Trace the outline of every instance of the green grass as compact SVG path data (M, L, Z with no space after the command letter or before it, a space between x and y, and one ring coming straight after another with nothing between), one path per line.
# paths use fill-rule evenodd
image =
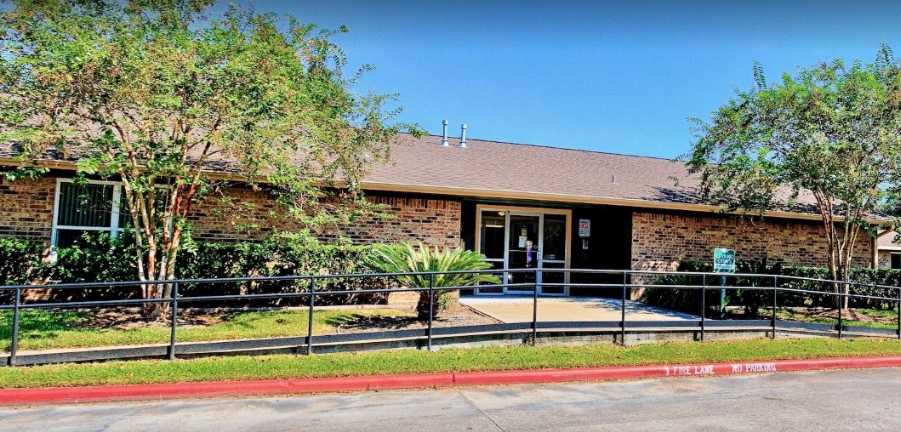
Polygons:
M125 329L121 328L100 328L89 324L89 315L84 312L27 310L22 313L20 324L19 350L28 350L168 343L170 331L166 323L155 323L145 326ZM306 335L308 319L306 310L280 310L259 312L239 312L220 322L208 325L180 325L176 336L180 342L292 336ZM375 316L384 317L397 317L416 316L411 312L382 309L335 310L327 309L314 312L314 333L333 333L337 325ZM6 350L9 344L11 328L11 313L0 314L0 351Z
M751 361L901 354L901 341L877 339L840 340L823 338L769 340L765 339L713 342L676 342L623 347L611 344L597 344L573 346L552 345L533 347L524 345L465 349L447 349L436 352L408 350L299 356L290 355L215 357L173 361L157 360L56 365L15 368L0 368L0 388L91 385L98 384L156 383L198 381L349 376L381 374L578 367L713 362L746 360Z

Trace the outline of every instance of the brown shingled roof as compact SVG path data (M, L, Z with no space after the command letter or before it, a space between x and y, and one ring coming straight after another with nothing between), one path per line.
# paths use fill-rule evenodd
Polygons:
M441 136L426 136L419 138L408 135L400 135L393 146L390 161L376 167L365 177L364 185L380 184L379 189L387 189L394 185L414 185L424 189L430 188L463 194L467 191L498 192L527 195L567 196L586 198L696 204L701 203L697 188L700 179L690 174L683 163L666 159L532 145L468 139L466 148L460 148L458 139L451 139L448 147L441 146Z
M441 145L441 137L430 135L418 137L402 134L396 138L389 161L375 167L363 180L363 189L437 193L452 195L554 201L561 202L694 210L721 211L720 207L706 204L699 194L700 177L689 173L685 163L664 158L640 156L473 139L467 139L467 148L460 148L458 139L450 138L448 148ZM779 211L766 213L773 215L815 219L812 196L803 193L796 202ZM788 189L782 192L780 201L788 203Z
M472 139L467 139L467 148L459 148L459 139L451 137L449 147L442 147L440 136L427 135L419 137L401 133L393 142L390 159L373 167L363 180L362 187L369 190L431 193L436 194L490 198L522 199L572 203L603 204L659 208L718 211L719 207L706 204L698 194L699 177L689 173L684 163L663 158L639 156ZM815 218L809 199L800 199L800 203L779 213L792 217ZM12 156L9 148L0 147L0 158ZM218 171L229 171L226 166L211 167ZM47 159L67 160L55 155Z

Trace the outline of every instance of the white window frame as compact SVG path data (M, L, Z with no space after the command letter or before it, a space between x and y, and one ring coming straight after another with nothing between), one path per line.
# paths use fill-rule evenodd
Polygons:
M89 226L61 225L58 223L61 188L62 183L75 183L75 180L71 178L56 178L56 185L52 218L51 243L51 249L55 251L58 239L58 230L65 230L91 231L104 232L109 232L111 237L116 237L122 229L119 226L121 202L121 182L102 180L85 180L81 182L89 184L112 185L113 188L110 225L101 227Z

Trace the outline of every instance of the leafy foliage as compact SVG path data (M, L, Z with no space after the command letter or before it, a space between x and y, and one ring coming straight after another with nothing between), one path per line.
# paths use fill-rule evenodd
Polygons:
M373 246L355 245L345 242L324 244L304 233L272 235L262 241L234 242L202 242L184 253L179 264L182 278L213 278L259 276L324 275L371 273L374 269L366 263L366 259L373 250ZM346 291L346 294L316 296L316 303L321 305L334 304L383 303L388 299L385 294L362 294L355 292L364 289L382 289L390 287L393 282L387 278L367 277L368 278L348 277L320 280L314 289L318 291ZM310 289L309 281L297 281L280 283L229 285L220 284L188 286L187 290L195 295L216 294L295 292ZM284 304L285 299L275 303ZM304 303L304 299L293 302Z
M233 7L220 16L209 17L211 0L48 1L14 0L0 21L0 137L1 142L15 142L23 168L7 175L27 178L47 170L39 161L51 155L77 161L80 174L120 179L134 236L135 276L142 280L173 278L181 244L189 234L188 223L194 202L224 185L222 176L254 185L265 184L285 208L278 214L290 216L302 225L311 226L344 219L349 212L322 204L332 186L341 186L352 215L368 206L358 193L358 182L370 163L386 156L389 140L402 126L388 124L398 112L384 110L393 97L381 95L359 96L350 91L356 77L344 77L345 56L333 38L347 29L321 30L312 25ZM147 296L166 294L146 292Z
M883 46L873 64L854 63L850 65L838 60L800 71L796 76L785 74L779 82L768 84L759 65L754 70L756 88L740 93L713 114L709 122L698 121L698 136L688 162L691 170L702 174L702 189L706 198L731 208L757 212L793 208L801 197L812 199L822 219L829 252L828 263L834 280L849 278L854 246L858 238L874 228L869 221L901 185L901 70L888 46Z
M41 243L8 237L0 237L0 284L10 285L27 283L35 274L41 266L41 262L39 258L42 253Z
M196 242L179 257L180 278L185 279L331 274L369 273L373 270L364 263L372 247L352 245L347 243L323 244L303 234L273 236L256 242ZM13 265L0 266L0 284L35 282L71 282L126 281L134 280L135 266L134 256L128 253L135 245L127 235L112 239L106 234L85 235L77 245L59 249L57 260L53 263L42 260L42 249L38 243L21 240L0 239L0 258ZM334 278L321 283L316 290L346 291L347 295L317 296L317 304L383 303L386 296L356 293L362 289L376 289L389 287L391 282L384 278ZM185 284L180 288L180 294L186 296L294 292L310 288L308 282L262 283ZM139 295L134 286L115 289L67 290L52 290L47 294L59 300L135 298ZM264 304L286 304L286 301L270 301ZM213 307L227 306L221 302L208 304ZM299 299L288 303L299 304Z
M487 270L493 268L479 252L456 248L431 248L421 243L415 246L409 243L386 245L376 245L366 261L367 265L380 272L387 273L415 273L472 271ZM404 275L395 277L402 287L425 288L431 286L435 288L446 287L464 287L486 283L495 284L499 283L499 278L493 274L474 272L465 272L461 273L446 273L431 275ZM433 318L440 311L447 309L451 290L436 290L431 303L433 307ZM420 319L428 319L430 299L428 292L422 291L416 310Z
M793 289L824 292L824 295L780 291L778 298L779 307L835 308L837 303L831 283L785 279L779 279L779 287ZM898 295L897 287L901 286L901 270L856 268L850 272L850 280L861 285L851 285L850 294L894 298ZM694 289L679 289L651 288L645 290L642 302L695 314L700 313L700 293ZM815 267L768 265L757 262L737 262L737 272L742 273L794 276L826 280L832 279L829 268ZM737 289L726 291L726 304L744 307L746 316L759 316L759 309L772 305L772 291L748 290ZM728 286L761 287L773 287L773 278L726 277L725 282ZM704 282L700 276L679 275L658 277L653 283L663 285L700 285ZM849 307L894 310L897 302L857 298L849 300ZM710 307L719 304L721 278L708 275L706 304ZM677 271L692 272L709 272L713 270L711 264L689 261L683 261Z

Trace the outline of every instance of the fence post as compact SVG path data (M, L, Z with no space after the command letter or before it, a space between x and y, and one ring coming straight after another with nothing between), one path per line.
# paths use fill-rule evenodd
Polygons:
M701 300L701 306L700 311L701 315L700 328L701 326L700 339L702 341L704 341L705 335L706 308L706 291L707 285L706 278L706 274L703 274L702 277Z
M778 275L774 275L773 282L773 308L771 316L771 339L775 339L776 331L777 304L778 282Z
M15 291L14 307L13 312L10 354L8 361L9 366L16 366L16 359L18 343L20 313L22 289L17 287Z
M625 346L626 330L626 301L627 295L628 275L627 271L623 270L622 298L621 311L621 344Z
M537 308L538 292L538 288L537 283L533 288L533 299L532 330L531 345L535 346L537 338ZM536 281L541 280L542 276L542 272L541 268L537 268Z
M308 327L306 341L307 347L306 354L309 355L313 354L313 316L314 312L315 296L316 281L315 277L310 279L309 296L308 323Z
M897 322L897 338L901 340L901 287L899 287L898 290L898 301Z
M837 293L838 307L838 338L842 340L843 324L843 301L844 299L842 295L844 291ZM845 284L845 290L849 287Z
M177 322L178 302L177 302L179 283L174 281L171 293L170 316L171 320L170 337L169 350L168 354L169 360L175 360L176 356L176 336Z
M434 281L435 277L434 273L429 274L428 294L429 298L428 309L428 317L427 340L427 347L428 351L432 351L432 336L434 300Z

